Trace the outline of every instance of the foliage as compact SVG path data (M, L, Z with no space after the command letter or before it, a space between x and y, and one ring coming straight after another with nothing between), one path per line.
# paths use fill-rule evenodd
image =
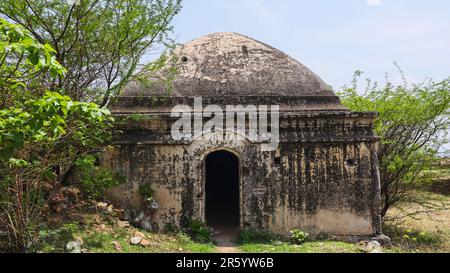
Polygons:
M42 143L46 146L62 145L61 141L76 143L81 146L91 146L102 141L103 133L101 124L108 121L109 111L104 108L99 108L96 104L72 101L68 96L64 96L58 93L47 91L43 97L38 99L30 99L21 104L18 101L15 106L0 110L0 155L2 159L13 165L19 165L23 168L34 160L26 160L16 152L21 149L26 145L33 143ZM70 136L67 130L75 129ZM100 127L91 126L96 124L100 125Z
M147 184L140 184L138 189L140 194L145 198L143 199L149 200L153 197L154 193L154 191L149 183L145 183Z
M430 247L440 249L438 248L445 247L441 245L445 243L445 234L440 230L435 231L423 230L417 227L406 227L396 224L392 224L390 221L389 224L385 224L383 228L385 233L390 236L392 240L394 245L401 248L401 251L407 250L408 251L415 251L421 249L426 249Z
M305 242L309 235L309 234L298 229L294 229L290 231L290 237L293 242L297 244L301 244Z
M148 232L144 230L139 230L132 227L122 227L116 224L117 219L108 214L98 214L94 212L86 212L82 215L85 217L85 221L82 225L77 222L65 222L52 225L43 226L39 233L39 237L38 252L66 252L65 247L68 242L73 240L79 238L83 241L82 249L86 249L89 253L116 253L120 252L125 253L148 252L213 252L214 246L210 243L204 244L194 242L185 234L181 232L169 235L168 234ZM130 238L133 237L137 230L144 234L146 239L152 242L151 246L145 247L141 245L136 245L130 244ZM120 249L114 246L120 244ZM98 227L100 221L102 228Z
M56 60L53 48L47 44L41 44L35 41L30 33L18 25L12 24L1 18L0 19L0 109L13 106L18 97L24 99L28 99L34 96L42 95L45 91L46 86L42 86L42 82L51 80L59 75L63 75L66 71Z
M279 239L276 235L269 231L265 230L259 230L251 228L247 228L242 230L241 230L240 234L239 232L238 242L242 244L257 243L267 243L275 241Z
M0 167L1 173L0 204L2 212L1 217L14 236L14 240L18 245L12 247L18 249L30 249L29 241L35 237L34 231L38 228L40 216L49 197L44 196L41 187L42 182L62 181L63 176L72 165L73 160L92 152L92 149L99 145L108 138L108 129L110 120L107 110L99 108L95 104L75 102L64 96L54 92L47 92L41 99L27 100L21 106L17 105L0 111Z
M47 84L64 90L73 100L92 101L106 105L134 75L143 56L161 47L171 46L172 42L168 35L172 29L170 24L172 19L179 11L181 7L180 0L85 0L71 1L49 0L1 0L0 5L0 14L25 27L40 44L49 44L54 49L55 57L67 70L65 77L53 73L56 78L51 79L45 78Z
M311 242L306 242L300 245L283 242L261 243L247 243L239 246L239 249L244 252L255 253L361 253L362 251L356 244L352 243L336 241L313 241Z
M431 233L425 232L424 231L412 230L408 229L402 237L408 245L418 244L422 244L430 245L437 244L441 242L441 238Z
M190 236L185 233L181 231L180 230L177 234L176 232L177 241L181 243L190 243L191 241L191 240Z
M119 186L125 182L125 177L118 173L110 171L110 170L100 166L96 165L97 160L96 156L91 154L84 157L79 157L75 162L76 169L80 173L79 178L80 186L85 198L94 200L103 199L105 195L107 190L113 187Z
M211 242L211 231L205 224L205 223L199 220L195 219L188 219L188 224L185 231L191 238L194 242L202 243L206 243Z
M59 226L50 227L46 227L39 230L38 237L38 248L43 252L55 252L59 249L54 245L60 244L63 246L68 242L74 239L74 235L78 230L78 223L66 223ZM63 248L60 250L62 251L65 249ZM53 244L49 244L50 241Z
M54 58L51 46L38 44L27 31L19 26L12 25L1 19L0 24L0 54L3 59L0 86L2 93L0 116L0 229L5 230L8 237L11 250L18 251L29 251L34 250L42 215L50 198L42 189L42 184L61 182L76 159L89 155L100 145L109 138L112 119L108 110L92 103L74 101L54 89L46 90L53 87L43 83L40 79L63 77L65 70ZM4 68L9 72L4 74Z
M175 234L180 231L174 224L169 222L170 223L166 223L163 228L163 232L169 234Z
M394 85L388 81L385 86L379 87L377 83L372 84L369 79L365 93L358 94L358 78L363 74L358 70L354 76L352 87L345 87L339 94L344 105L355 111L375 111L380 114L374 123L374 129L377 135L382 138L378 152L382 200L381 213L383 217L389 208L402 202L414 202L408 190L418 183L419 173L428 168L435 159L439 149L448 141L447 135L449 126L450 100L450 78L440 82L435 82L430 80L420 84L409 84L405 81L403 85Z
M118 173L110 171L109 169L103 168L99 166L95 166L94 163L95 158L93 156L89 156L88 160L84 159L82 161L84 165L80 165L80 160L76 162L76 166L80 167L80 185L85 198L95 200L104 199L107 190L114 187L118 186L125 182L125 178ZM85 166L87 160L88 162Z

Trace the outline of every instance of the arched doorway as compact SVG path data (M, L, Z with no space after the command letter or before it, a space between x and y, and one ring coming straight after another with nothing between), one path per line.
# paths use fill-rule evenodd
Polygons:
M239 227L240 219L239 177L239 158L234 154L228 151L222 150L209 153L206 157L205 162L205 218L207 225L219 230Z

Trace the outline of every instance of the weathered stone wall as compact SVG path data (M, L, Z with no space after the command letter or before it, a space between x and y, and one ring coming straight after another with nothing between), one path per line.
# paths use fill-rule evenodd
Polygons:
M275 231L285 232L293 228L300 227L311 232L323 232L341 235L364 235L376 233L377 219L373 219L376 213L373 209L377 198L374 193L373 189L378 183L373 173L372 160L375 149L374 144L360 142L344 143L327 143L281 144L281 164L271 164L275 169L273 173L274 178L266 181L267 193L262 199L258 207L263 212L261 224ZM252 209L255 213L258 208Z
M106 153L103 164L125 175L128 179L127 183L111 192L111 197L128 210L130 219L145 210L141 197L138 193L139 185L149 183L155 192L155 197L160 207L145 218L152 222L152 227L161 229L169 223L176 226L183 225L188 218L204 219L204 185L203 158L212 151L224 149L235 153L240 159L240 177L241 227L250 227L268 229L278 233L285 233L294 228L299 228L312 232L321 232L339 235L368 235L381 232L380 228L378 207L379 199L379 184L376 151L377 139L372 132L372 124L373 114L355 113L324 113L282 114L281 121L279 149L273 152L261 152L261 143L253 143L245 139L237 140L220 140L212 136L187 143L177 143L170 140L170 127L173 120L167 117L141 117L122 121L117 127L124 132L115 137L115 148Z

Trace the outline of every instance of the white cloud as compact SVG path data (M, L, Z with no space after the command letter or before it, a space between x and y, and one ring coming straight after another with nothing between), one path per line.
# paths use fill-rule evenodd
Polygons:
M381 1L382 0L366 0L367 4L371 6L378 6L382 4Z

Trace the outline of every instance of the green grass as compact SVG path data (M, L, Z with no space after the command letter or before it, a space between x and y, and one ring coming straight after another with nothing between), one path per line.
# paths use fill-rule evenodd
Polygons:
M145 253L168 252L188 252L201 253L216 252L216 247L211 243L198 243L191 240L188 235L183 233L171 234L148 232L131 227L122 228L117 226L114 218L106 215L85 214L86 220L84 224L72 223L67 223L51 226L41 230L41 247L39 252L65 252L65 245L70 241L78 237L83 240L82 248L91 253ZM320 252L327 253L361 252L357 245L343 242L333 241L325 241L309 242L299 245L281 241L275 240L264 242L249 242L252 240L247 240L243 242L237 247L244 252L281 252L314 253ZM151 246L132 245L129 241L136 231L143 233L146 239L151 242ZM115 247L113 242L118 242L122 248L119 252ZM246 235L250 234L253 240L255 232L251 233L247 232Z
M96 253L100 252L105 253L131 253L166 252L214 252L215 246L211 243L202 244L191 241L188 236L181 234L167 234L148 232L131 227L123 228L117 226L111 218L107 217L103 217L100 225L94 222L95 215L86 215L86 223L82 225L77 223L67 223L56 226L47 227L40 232L41 238L41 242L40 252L65 252L65 245L70 241L78 237L83 240L82 248L91 253ZM145 247L141 245L132 245L129 241L136 231L143 233L146 240L150 241L150 246ZM119 243L121 247L120 251L117 250L113 242Z
M40 234L41 239L40 252L65 252L65 244L79 236L84 242L82 248L93 253L104 252L108 253L189 252L201 253L218 251L213 243L198 243L191 240L189 236L183 233L175 233L174 229L171 234L163 233L148 232L132 227L119 227L116 218L106 214L84 213L85 219L84 224L74 223L62 223L41 229ZM406 218L399 222L384 226L384 233L391 237L394 246L390 248L384 247L382 252L450 252L450 211L447 206L442 209L417 215L414 219ZM360 245L351 243L330 240L325 237L299 244L294 244L292 240L284 239L269 232L263 232L252 230L244 230L240 235L237 248L242 252L261 253L358 253L363 252ZM142 232L150 243L150 246L132 245L129 241L136 231ZM417 191L417 195L427 199L438 200L442 202L449 201L449 196L421 191ZM402 209L416 211L416 205L406 204ZM113 241L120 243L121 248L120 252L114 247Z
M282 242L274 243L256 243L254 244L250 243L244 244L238 247L244 252L257 253L359 253L363 251L355 244L337 241L317 241L315 242L307 242L303 244L299 245L291 244Z
M362 252L361 248L356 244L348 243L340 241L334 241L325 239L322 235L322 239L316 236L315 240L310 240L309 235L299 230L290 231L294 234L289 237L282 236L274 234L268 231L263 231L251 229L245 229L240 232L238 241L239 249L244 252L259 253L333 253L353 253ZM297 242L300 240L308 240L303 243Z
M84 224L72 223L61 223L57 225L48 226L40 231L41 243L39 252L65 252L64 248L67 243L79 236L83 241L83 246L88 252L127 253L160 252L190 252L201 253L218 251L213 243L196 243L183 233L174 233L175 229L171 230L171 234L148 232L131 227L122 228L117 225L117 219L107 214L89 212L84 214L86 220ZM382 252L450 252L450 198L448 194L441 192L430 192L427 187L413 191L414 196L418 199L430 201L438 206L439 210L431 210L426 213L420 213L413 218L406 218L384 227L385 234L391 237L394 246L390 248L384 247ZM363 252L360 245L351 243L330 240L325 237L317 237L315 241L308 241L302 244L295 244L290 240L286 240L269 232L250 230L241 231L237 248L243 252L260 253L358 253ZM448 168L437 168L424 175L433 176L432 183L437 184L446 183L450 173ZM393 217L399 212L410 212L419 211L424 209L416 204L404 204L401 208L391 209L388 214ZM142 232L147 240L151 242L150 246L131 245L129 241L136 231ZM121 251L116 250L113 241L120 243Z

